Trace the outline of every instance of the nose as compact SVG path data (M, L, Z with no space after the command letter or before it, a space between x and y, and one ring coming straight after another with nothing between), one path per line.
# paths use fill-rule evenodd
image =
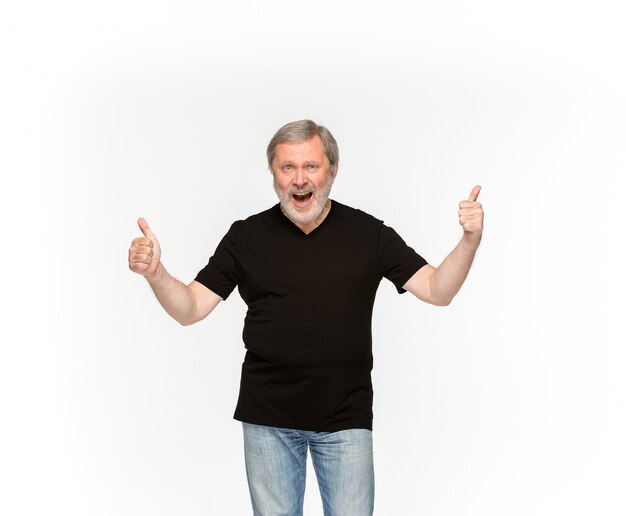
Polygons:
M305 169L301 167L298 167L296 171L294 176L293 181L294 186L301 186L305 185L308 181L308 178Z

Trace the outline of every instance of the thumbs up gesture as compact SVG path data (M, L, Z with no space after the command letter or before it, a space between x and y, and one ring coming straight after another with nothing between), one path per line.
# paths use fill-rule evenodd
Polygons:
M131 271L143 275L148 279L155 275L160 264L161 250L157 239L150 229L144 218L138 218L138 225L144 236L134 239L129 250L129 267Z
M478 196L481 190L481 186L475 186L470 193L468 200L461 201L459 204L459 222L464 231L463 239L467 242L477 247L481 240L483 227L483 217L484 215L481 203L477 201Z

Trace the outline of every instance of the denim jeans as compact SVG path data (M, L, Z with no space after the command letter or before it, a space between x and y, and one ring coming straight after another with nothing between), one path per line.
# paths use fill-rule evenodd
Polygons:
M354 429L335 432L315 432L263 426L243 423L245 463L254 516L302 516L306 475L307 450L310 450L323 504L324 516L369 516L373 515L374 493L374 484L372 432L366 429Z

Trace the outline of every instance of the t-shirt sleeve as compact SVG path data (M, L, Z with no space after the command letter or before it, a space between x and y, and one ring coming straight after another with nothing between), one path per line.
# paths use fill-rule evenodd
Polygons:
M382 275L393 283L397 290L400 294L404 293L403 285L422 267L427 264L427 261L408 245L404 241L395 230L383 224L381 227L379 237L379 246L381 269Z
M240 273L240 269L237 258L238 254L238 234L235 222L228 232L222 239L218 245L213 255L205 267L196 276L195 281L199 282L214 292L225 300L232 292L239 282Z

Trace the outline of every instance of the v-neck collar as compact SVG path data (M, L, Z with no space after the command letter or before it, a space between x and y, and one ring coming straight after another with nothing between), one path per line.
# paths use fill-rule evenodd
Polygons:
M329 211L326 216L318 226L308 233L305 232L296 224L283 212L279 203L274 206L273 210L276 214L279 219L285 224L289 226L299 234L305 237L310 237L318 232L322 227L326 226L328 222L332 217L336 209L336 201L331 199L330 202L331 203Z

